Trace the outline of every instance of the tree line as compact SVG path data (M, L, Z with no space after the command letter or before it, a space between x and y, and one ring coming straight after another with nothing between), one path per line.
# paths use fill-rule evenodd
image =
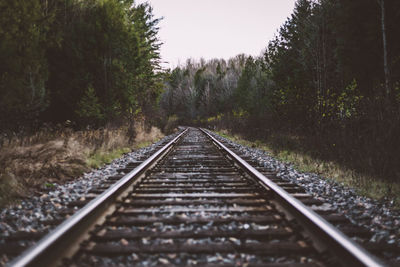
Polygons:
M130 126L139 118L145 118L151 123L165 124L163 117L177 117L181 123L221 126L252 135L291 134L303 137L310 149L315 148L321 156L337 160L360 170L390 179L400 179L398 154L400 129L400 36L397 28L400 23L400 3L396 0L298 0L291 15L258 57L239 55L228 60L189 60L183 65L165 72L160 67L159 49L161 44L157 36L159 19L153 17L151 5L136 4L134 0L42 0L18 1L0 0L0 131L15 130L37 126L44 122L60 122L71 121L79 127L90 125L97 127L110 123L129 122Z
M177 116L185 123L193 122L205 125L217 125L253 135L266 136L272 133L289 133L304 137L310 147L317 149L320 156L336 160L364 172L392 180L398 180L400 175L398 168L400 161L398 156L400 128L400 38L397 27L400 23L400 3L395 0L298 0L292 14L280 28L274 39L267 44L264 52L258 57L240 55L228 60L195 61L189 59L186 64L170 71L161 100L161 106L169 116Z
M162 88L162 77L159 71L160 56L159 51L161 43L157 36L159 19L154 18L150 4L135 4L134 0L42 0L18 1L0 0L0 130L18 129L22 127L33 127L43 122L60 122L71 121L80 126L92 125L100 126L110 122L133 121L140 116L151 117L157 108L157 100Z

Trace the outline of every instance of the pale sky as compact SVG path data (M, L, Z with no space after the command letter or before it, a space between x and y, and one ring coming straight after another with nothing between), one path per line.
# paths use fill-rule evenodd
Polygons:
M161 48L162 60L167 62L164 67L174 68L179 64L184 64L188 58L198 59L202 58L206 59L219 58L227 59L241 53L249 55L258 56L272 38L279 28L291 14L296 0L138 0L137 3L148 2L152 5L155 18L164 17L160 24L159 36L163 44Z

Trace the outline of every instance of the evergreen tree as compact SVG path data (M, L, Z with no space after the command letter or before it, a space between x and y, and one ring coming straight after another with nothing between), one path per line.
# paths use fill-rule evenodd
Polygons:
M47 93L45 86L48 74L45 57L46 34L52 18L45 15L42 1L37 0L27 1L14 1L0 0L0 7L1 12L0 21L0 126L3 129L15 126L16 119L19 124L30 124L37 116L47 105L46 97Z

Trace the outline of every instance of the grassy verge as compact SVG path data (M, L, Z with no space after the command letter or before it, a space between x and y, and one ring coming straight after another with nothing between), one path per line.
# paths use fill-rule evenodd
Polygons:
M361 174L342 166L335 162L322 160L305 153L300 152L296 149L293 149L293 142L286 140L286 142L272 138L267 141L255 140L257 141L249 141L236 134L230 134L225 130L215 132L220 135L242 145L259 149L266 151L273 157L283 162L290 163L298 170L302 172L314 173L318 174L327 179L331 179L346 186L351 187L357 190L359 194L378 200L388 199L393 200L397 208L400 208L400 184L380 181L373 177ZM278 141L279 145L273 144L274 141Z
M161 138L156 138L156 139L149 141L144 141L136 143L131 147L123 147L115 149L108 151L96 151L93 153L88 155L86 161L87 166L91 168L98 168L106 164L110 164L113 160L121 157L125 154L132 151L132 149L138 149L146 147L159 140Z
M87 160L86 158L86 163L88 167L93 168L98 168L106 164L112 163L110 162L115 159L121 157L124 153L128 153L132 150L129 148L119 148L111 151L98 151L88 156Z

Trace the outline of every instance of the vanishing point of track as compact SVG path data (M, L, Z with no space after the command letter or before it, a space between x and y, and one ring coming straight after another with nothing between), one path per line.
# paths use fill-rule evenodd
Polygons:
M77 265L139 264L155 255L161 259L159 264L184 265L231 266L233 261L237 265L248 263L252 266L320 266L337 264L363 266L383 266L381 262L305 205L307 201L290 193L291 187L268 176L268 170L258 171L206 131L192 128L188 128L138 166L133 167L128 174L119 176L118 181L91 201L10 264L14 266L52 266L56 264Z

